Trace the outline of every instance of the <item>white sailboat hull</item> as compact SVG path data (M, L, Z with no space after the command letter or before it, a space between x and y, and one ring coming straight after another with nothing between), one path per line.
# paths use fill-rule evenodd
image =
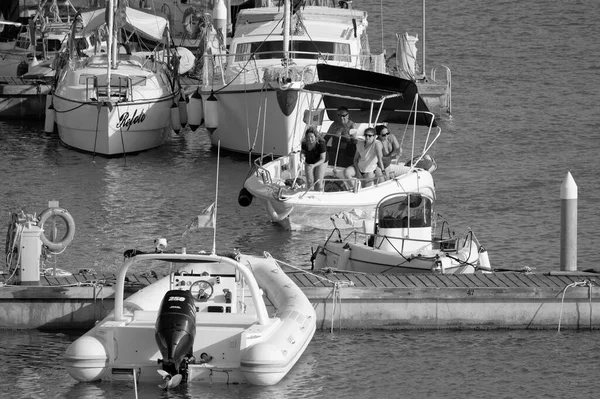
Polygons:
M170 83L172 79L162 62L154 62L130 55L120 55L115 68L111 69L109 88L108 83L108 61L106 55L95 55L73 66L66 66L61 73L52 97L56 123L60 139L66 146L87 152L108 156L139 152L160 146L168 139L172 131L171 108L176 102L179 90Z
M145 102L110 105L101 103L82 103L55 95L53 100L55 109L60 110L78 108L69 112L56 112L56 121L60 139L65 145L79 150L108 156L143 151L157 147L165 143L172 133L170 114L173 99L169 98L159 102Z

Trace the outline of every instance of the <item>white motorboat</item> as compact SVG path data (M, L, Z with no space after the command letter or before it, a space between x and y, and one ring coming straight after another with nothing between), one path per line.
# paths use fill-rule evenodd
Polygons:
M373 182L354 179L348 183L343 174L345 163L338 167L338 148L331 148L324 180L324 191L316 191L313 186L307 187L304 168L300 163L300 154L296 151L276 159L270 155L256 159L251 169L238 198L239 205L248 206L254 198L265 208L270 219L292 229L316 228L329 229L331 215L341 213L346 221L345 227L350 228L361 225L363 220L371 220L377 203L387 195L404 192L421 192L434 197L435 190L431 174L437 167L435 161L428 153L442 132L434 118L418 95L414 82L387 75L334 66L318 64L320 81L308 85L302 90L321 94L327 110L335 113L341 104L349 109L355 122L367 123L372 126L378 122L403 122L412 124L413 133L404 135L412 136L412 144L407 153L411 154L409 161L393 166L385 181ZM350 182L354 186L353 190L346 189Z
M65 369L75 379L82 382L127 380L160 383L163 388L171 387L180 381L196 383L248 383L256 385L272 385L278 383L296 363L313 337L316 327L316 314L309 300L272 258L238 255L233 258L215 255L161 252L167 241L159 238L156 253L144 253L134 250L126 251L125 260L118 273L115 298L115 311L69 346L64 357ZM169 274L125 299L123 293L126 274L133 266L143 263L147 267L161 263L171 270ZM275 309L267 309L269 302Z
M82 54L72 40L68 51L59 58L57 76L46 114L46 131L53 131L55 121L60 139L66 146L100 155L111 156L139 152L160 146L170 137L171 133L180 129L178 101L180 91L177 63L169 44L167 19L127 7L122 2L114 7L110 0L109 7L80 13L84 32L96 32L98 37L108 37L108 52L90 55ZM150 41L159 45L147 57L132 48L140 41Z
M491 272L487 251L482 247L472 231L468 230L460 236L454 235L445 221L439 225L434 210L434 196L421 192L409 192L389 195L381 200L377 206L373 225L365 223L362 229L353 231L343 239L339 229L335 228L323 245L318 247L312 257L313 269L320 270L324 269L368 273L426 273L459 274L481 272Z
M385 72L385 56L371 54L368 45L366 11L352 9L349 2L307 1L305 5L296 7L290 0L280 2L270 1L256 2L255 8L243 9L236 15L232 39L226 44L223 35L209 34L203 61L202 82L189 101L190 126L195 129L202 124L202 116L213 147L220 143L221 147L230 151L260 155L270 153L281 156L298 149L306 126L321 118L320 122L326 125L332 121L324 117L323 108L310 112L311 104L318 104L318 95L300 90L307 84L317 80L316 64L320 62L357 69Z

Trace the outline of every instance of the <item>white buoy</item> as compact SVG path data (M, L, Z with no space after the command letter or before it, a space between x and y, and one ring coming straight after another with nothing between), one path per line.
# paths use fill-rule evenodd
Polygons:
M561 237L560 260L560 269L564 271L577 271L577 210L578 188L570 172L568 172L561 186L560 192L561 200Z
M189 103L187 104L188 110L188 123L192 131L197 131L198 127L202 125L204 120L204 116L202 98L198 91L196 90L189 99Z
M485 271L492 271L491 265L489 260L489 256L487 251L483 246L479 248L478 261L478 268Z
M180 123L182 128L186 126L188 123L188 119L187 106L188 100L186 95L182 92L180 95L178 106L180 119Z
M177 104L174 101L171 107L171 124L173 131L177 134L179 134L181 127L179 108Z
M51 93L48 93L46 97L45 123L44 127L44 131L48 134L54 133L55 115L55 110L53 106L53 98Z
M213 25L216 31L220 30L224 39L227 35L227 8L225 4L224 0L218 0L215 4L212 11Z
M216 130L218 126L218 101L212 92L211 95L207 98L204 109L205 111L205 126L208 131L212 134Z

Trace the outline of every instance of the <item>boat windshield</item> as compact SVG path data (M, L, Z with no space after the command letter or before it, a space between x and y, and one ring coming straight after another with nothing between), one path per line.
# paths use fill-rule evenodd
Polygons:
M321 41L292 41L289 49L290 57L298 59L316 59L320 56L328 60L346 62L350 62L350 45L347 43L340 43ZM253 54L256 59L279 59L283 58L283 41L269 41L265 42L240 43L235 47L235 61L248 61Z
M431 227L432 221L432 200L417 193L410 193L406 195L395 196L381 202L378 208L378 224L379 228L396 228L419 227Z

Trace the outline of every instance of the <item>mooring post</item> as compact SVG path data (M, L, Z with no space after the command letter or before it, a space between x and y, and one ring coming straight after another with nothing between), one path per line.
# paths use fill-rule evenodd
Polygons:
M577 271L577 208L578 188L570 172L568 172L561 186L560 194L561 198L561 237L560 260L560 270L565 271Z

